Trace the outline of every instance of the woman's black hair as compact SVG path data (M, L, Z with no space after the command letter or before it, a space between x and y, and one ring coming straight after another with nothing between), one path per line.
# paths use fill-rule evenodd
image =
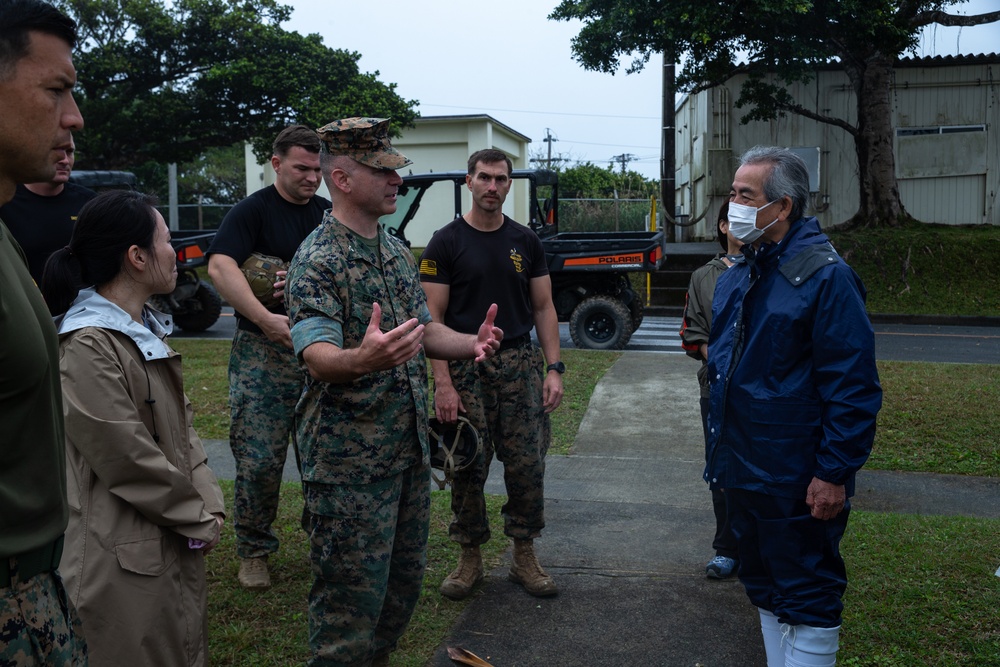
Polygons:
M155 197L130 190L112 190L101 193L84 205L79 214L69 245L53 253L46 262L40 289L53 316L64 314L83 288L104 285L118 276L125 268L125 254L132 245L148 250L152 249L156 232Z
M724 220L728 220L729 199L725 200L720 208L717 218L716 230L717 232L717 238L724 251L728 252L728 248L727 235L721 231L719 223L720 223Z

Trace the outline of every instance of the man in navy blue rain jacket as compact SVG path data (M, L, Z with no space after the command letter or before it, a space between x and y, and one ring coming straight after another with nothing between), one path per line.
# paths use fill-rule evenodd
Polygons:
M732 186L729 214L731 231L744 242L746 260L720 275L715 294L707 363L711 385L706 477L712 488L726 488L732 527L739 545L739 577L760 614L769 667L835 665L847 572L838 548L847 524L856 473L870 456L881 395L874 355L874 334L864 306L865 289L859 277L837 254L813 217L803 217L809 195L808 175L803 161L785 148L754 147L743 156Z

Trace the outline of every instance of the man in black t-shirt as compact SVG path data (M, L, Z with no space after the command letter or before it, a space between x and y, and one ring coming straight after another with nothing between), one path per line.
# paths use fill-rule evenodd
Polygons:
M267 588L271 584L266 560L280 545L271 528L278 506L280 484L297 402L305 379L293 351L283 299L269 310L256 298L241 267L254 252L289 262L300 244L318 225L331 202L315 194L321 180L319 154L321 141L314 130L295 124L282 131L274 142L271 163L277 177L274 184L245 198L226 215L210 247L208 272L219 292L235 310L239 326L234 337L229 366L231 422L230 441L236 464L234 523L240 560L239 581L245 588ZM282 293L284 271L278 271L277 293Z
M544 458L550 442L549 413L559 406L563 393L558 324L544 252L538 235L504 215L501 207L511 187L511 160L499 150L482 150L470 156L466 182L472 194L472 210L435 233L421 257L420 276L432 318L462 333L476 333L482 312L492 303L498 303L496 323L505 333L498 354L480 364L431 360L435 381L434 411L441 422L455 422L460 412L482 433L485 456L453 476L451 538L463 547L457 568L441 584L441 594L456 600L467 597L483 575L480 547L490 536L483 490L494 453L503 464L508 501L503 508L505 534L514 539L514 560L509 577L537 597L557 594L556 583L539 565L532 546L544 526ZM534 325L548 367L542 379L543 361L529 334Z
M70 146L56 165L56 174L51 181L18 185L13 199L0 208L0 215L27 257L29 271L35 283L40 285L45 263L51 254L69 244L78 214L83 205L97 194L92 190L68 181L75 161L75 146Z

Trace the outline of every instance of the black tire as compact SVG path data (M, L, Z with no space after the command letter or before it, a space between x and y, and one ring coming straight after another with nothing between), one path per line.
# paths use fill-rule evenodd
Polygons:
M603 296L594 296L583 300L574 310L570 318L569 328L571 337L576 347L583 349L612 350L620 350L626 346L632 334L631 315L628 308L621 302L613 297Z
M183 314L174 313L174 320L175 324L186 331L197 332L205 331L216 323L221 313L222 305L220 296L213 286L206 283L201 283L192 298L185 301L184 305L189 311Z
M632 332L638 329L642 324L644 317L644 312L645 306L643 297L638 294L633 294L632 302L629 305L629 309L631 317L632 327Z

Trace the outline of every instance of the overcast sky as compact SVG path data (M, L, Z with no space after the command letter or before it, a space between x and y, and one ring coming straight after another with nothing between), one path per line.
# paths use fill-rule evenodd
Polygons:
M398 84L397 92L407 100L419 100L420 115L429 116L485 113L532 139L531 154L546 154L550 144L553 156L605 166L618 155L633 156L628 166L649 178L659 179L662 59L655 55L642 73L626 75L623 69L613 75L586 71L571 56L571 42L582 24L547 20L558 0L507 0L500 2L445 0L397 0L376 4L323 0L284 0L295 9L286 28L305 34L319 32L327 46L361 52L360 67L364 72L378 71L380 81ZM939 28L925 32L918 55L926 56L1000 51L1000 24L970 28ZM971 0L955 9L956 13L975 14L996 9L996 0ZM555 140L549 144L543 141L549 131Z

